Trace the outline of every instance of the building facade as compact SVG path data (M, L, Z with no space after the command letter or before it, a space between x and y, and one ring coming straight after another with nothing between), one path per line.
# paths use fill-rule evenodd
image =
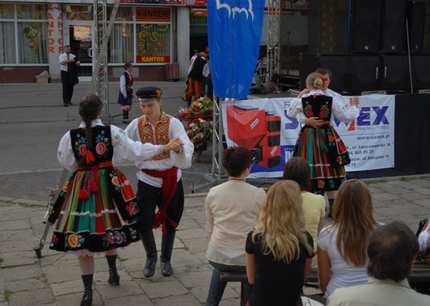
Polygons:
M48 71L52 80L59 80L60 70L58 59L62 46L70 45L73 52L81 61L80 77L91 77L92 69L92 52L94 43L93 16L93 1L89 0L24 1L20 0L9 1L0 0L0 82L35 82L35 76L44 71ZM180 0L122 0L113 29L108 49L109 73L112 79L118 78L122 71L122 65L126 62L133 62L135 78L139 80L166 80L169 75L168 71L173 65L178 71L177 76L184 79L189 64L190 52L190 14L194 1ZM108 0L108 17L112 9L113 0Z

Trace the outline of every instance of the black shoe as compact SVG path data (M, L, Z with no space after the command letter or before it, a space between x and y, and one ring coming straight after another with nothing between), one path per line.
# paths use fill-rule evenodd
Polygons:
M143 272L143 273L146 278L148 278L152 277L155 273L156 266L157 260L157 256L152 256L154 257L149 257L147 258Z
M70 105L66 103L63 104L64 107L68 107Z
M173 270L170 261L165 262L161 261L160 268L161 266L161 272L163 276L168 277L172 275L173 274Z
M85 290L81 301L81 306L92 306L92 290Z

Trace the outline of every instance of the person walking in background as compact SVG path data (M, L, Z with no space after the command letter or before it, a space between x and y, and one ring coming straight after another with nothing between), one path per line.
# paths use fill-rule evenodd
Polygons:
M252 306L300 305L302 289L305 278L310 269L313 255L313 244L311 235L305 231L301 192L298 184L290 180L283 180L270 187L266 200L261 208L255 229L248 234L246 242L246 268L248 281L253 287L251 301Z
M53 233L50 245L51 249L59 251L75 251L79 256L79 261L85 290L81 302L81 306L92 306L92 289L94 269L94 252L106 252L106 257L109 268L109 278L108 283L113 286L119 286L120 277L117 271L116 262L117 257L116 248L125 246L140 239L136 221L139 210L132 187L124 174L113 165L113 161L117 163L122 161L140 159L145 160L161 153L167 153L179 147L179 141L175 139L165 145L140 144L129 139L124 131L114 126L105 126L99 118L102 112L103 102L95 95L89 95L83 98L79 106L79 113L82 119L79 128L68 131L62 138L58 147L58 160L63 167L73 173L64 185L48 217L48 222L53 224Z
M132 71L132 64L128 62L124 64L124 71L120 77L120 88L118 98L118 102L121 106L122 112L122 122L128 124L129 122L129 112L130 112L133 100L133 78L131 73Z
M258 211L265 199L265 194L264 190L253 186L245 181L249 173L252 161L251 153L248 149L240 147L227 149L224 154L223 165L227 172L229 177L227 182L211 188L205 200L205 204L207 219L207 225L209 236L209 242L206 254L208 260L213 269L206 305L209 306L218 306L221 300L226 286L226 282L221 280L220 276L221 272L229 271L234 272L240 271L245 272L245 243L246 235L254 226L257 220Z
M143 115L133 120L125 130L131 139L144 143L159 144L165 144L176 138L181 141L182 146L171 152L165 152L146 160L138 160L135 164L139 170L137 174L138 182L138 188L137 201L142 213L140 217L141 225L141 237L145 250L147 259L144 268L144 276L148 278L155 274L157 259L157 249L152 228L162 228L161 254L161 274L167 277L173 275L173 269L171 265L171 261L175 238L176 229L180 222L184 207L184 194L181 169L191 168L194 147L181 122L176 118L163 112L161 106L161 89L154 87L145 87L140 89L136 93Z
M76 56L73 54L71 52L70 46L67 45L63 47L63 53L60 54L59 59L61 73L63 104L66 107L72 105L72 99L74 87L78 82L78 69L79 61L77 61Z
M324 81L321 74L313 72L306 79L306 83L308 91L291 103L287 110L287 115L291 117L296 117L302 126L295 148L294 156L299 156L305 159L310 167L312 182L312 192L327 193L329 201L330 217L332 205L336 196L336 191L339 187L346 177L345 166L350 163L349 154L345 145L334 128L334 116L343 122L357 118L359 114L358 104L358 100L351 100L350 105L344 103L343 98L327 96L324 91Z
M319 236L318 249L318 271L321 291L322 290L326 297L330 296L336 288L340 288L367 283L368 277L366 269L366 264L368 259L366 252L370 235L377 225L373 215L373 208L371 195L369 190L365 184L359 180L353 179L343 183L340 188L333 207L333 223L322 229Z
M193 62L191 69L189 73L189 78L185 92L184 99L188 104L189 107L194 99L199 99L202 95L203 69L206 63L207 59L207 55L204 51L200 52Z

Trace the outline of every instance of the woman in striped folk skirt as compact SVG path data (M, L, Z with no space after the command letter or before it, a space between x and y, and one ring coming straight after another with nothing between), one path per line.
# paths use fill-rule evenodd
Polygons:
M326 191L330 204L330 208L335 196L335 192L345 179L346 175L344 166L350 163L350 159L345 145L333 127L333 115L342 121L347 121L352 120L358 117L359 111L356 100L352 100L351 105L346 104L341 96L327 96L324 90L324 77L318 73L311 73L306 80L307 91L302 97L295 100L291 103L287 111L288 116L297 117L302 126L295 148L294 156L302 157L307 161L311 171L312 185L313 192L325 193Z
M60 142L58 149L58 158L61 165L73 173L64 185L49 215L48 221L53 225L53 233L50 248L59 251L75 251L79 258L85 291L80 306L90 306L92 302L92 288L94 268L93 252L105 252L109 268L109 284L113 286L119 286L119 277L116 266L116 248L125 246L140 239L137 222L138 208L133 190L126 176L112 164L112 160L119 162L127 160L133 161L139 159L145 160L163 152L167 152L180 146L176 138L164 146L144 144L130 140L122 130L114 126L104 126L99 117L101 113L103 104L97 96L90 95L81 100L79 112L83 121L79 128L71 130L64 135Z

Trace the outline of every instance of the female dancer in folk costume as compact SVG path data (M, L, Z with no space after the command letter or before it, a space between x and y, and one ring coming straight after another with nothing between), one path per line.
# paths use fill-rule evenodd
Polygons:
M130 113L133 97L133 78L131 73L132 69L132 64L128 62L124 64L124 71L120 78L120 89L118 97L118 102L121 106L122 112L122 118L123 118L122 122L128 124L129 122L129 111Z
M180 143L176 138L166 145L143 144L130 140L122 130L114 126L104 126L99 118L103 105L100 99L94 95L88 95L81 101L79 113L83 121L79 128L70 130L62 137L58 149L58 159L62 166L73 173L65 184L55 203L48 220L53 226L53 233L50 248L59 251L78 251L80 264L85 291L80 306L88 306L92 304L92 287L94 268L93 252L106 252L106 256L109 267L109 285L119 286L119 277L116 266L116 248L125 246L140 239L136 222L138 210L133 189L124 174L114 167L112 161L118 162L125 160L147 159L161 153L167 153L180 147Z
M299 156L304 158L308 163L311 171L312 185L313 192L327 192L330 205L330 210L336 194L335 192L339 187L341 183L345 180L346 174L344 166L350 163L350 159L345 145L333 127L334 120L332 114L342 121L348 121L357 118L359 114L358 103L358 99L350 99L350 105L345 103L342 96L328 96L325 92L324 78L318 73L311 73L306 80L307 91L302 94L301 98L293 101L290 105L287 111L287 116L296 117L302 125L295 149L294 156Z

